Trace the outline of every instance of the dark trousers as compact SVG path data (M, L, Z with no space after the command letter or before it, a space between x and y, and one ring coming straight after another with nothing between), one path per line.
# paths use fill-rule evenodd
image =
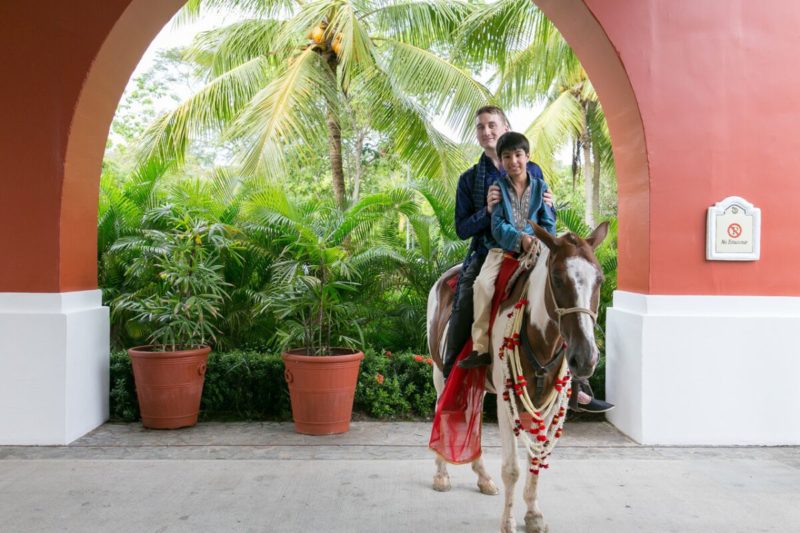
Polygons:
M446 341L446 350L444 355L443 372L446 379L458 355L471 335L471 328L473 320L473 285L485 260L485 256L474 254L466 269L462 271L457 287L457 291L449 323Z

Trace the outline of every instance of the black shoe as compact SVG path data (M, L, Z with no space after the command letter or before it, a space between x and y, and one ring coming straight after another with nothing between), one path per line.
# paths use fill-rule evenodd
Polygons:
M478 351L472 351L467 357L458 363L458 367L466 369L477 368L484 366L488 366L492 364L492 359L491 354L487 353L478 354Z
M575 411L579 412L596 413L604 413L611 410L615 407L614 405L599 399L592 398L590 402L586 404L577 403Z

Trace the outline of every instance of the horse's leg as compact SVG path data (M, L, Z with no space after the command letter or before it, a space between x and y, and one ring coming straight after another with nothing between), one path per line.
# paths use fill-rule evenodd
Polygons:
M477 485L481 493L488 495L496 495L500 492L498 488L491 478L486 470L482 456L471 463L472 469L478 476Z
M440 457L436 455L435 460L436 472L433 478L433 489L437 491L444 492L451 490L451 484L449 474L447 470L447 463ZM433 370L433 381L437 394L437 402L444 388L444 379L442 371L440 370L434 365Z
M527 505L527 511L525 517L525 523L526 533L546 533L548 528L544 521L543 514L540 509L538 503L538 486L539 476L532 474L528 470L525 488L523 494L524 499Z
M513 503L515 488L519 475L519 469L516 451L516 439L512 427L512 422L504 402L499 398L497 404L499 426L502 444L502 477L504 485L504 508L501 520L500 529L501 533L513 533L516 529L516 522L513 516Z

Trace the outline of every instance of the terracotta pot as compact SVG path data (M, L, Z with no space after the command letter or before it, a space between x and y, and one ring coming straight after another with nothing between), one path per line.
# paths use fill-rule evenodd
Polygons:
M137 394L143 425L148 428L159 429L172 429L196 425L197 421L210 347L202 347L171 352L155 351L152 346L140 346L128 350L132 363Z
M288 383L293 417L296 431L303 434L322 435L348 432L351 418L355 389L359 372L360 363L364 356L362 352L354 353L347 349L333 349L333 354L325 356L309 356L303 354L304 350L298 349L282 353L285 369L285 378Z

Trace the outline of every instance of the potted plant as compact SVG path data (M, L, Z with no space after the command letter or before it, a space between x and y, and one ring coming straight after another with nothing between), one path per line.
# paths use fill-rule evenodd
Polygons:
M215 321L219 319L219 309L227 297L225 290L229 284L225 282L215 247L224 241L224 228L177 212L171 205L150 211L144 221L158 222L166 229L142 229L136 237L122 239L113 246L118 250L136 250L128 270L133 278L150 278L138 290L118 296L111 305L115 313L129 312L132 320L150 327L149 344L129 349L142 421L146 428L171 429L195 425L197 421L208 356L217 332Z
M269 227L272 236L282 240L280 258L271 266L271 287L261 311L272 313L279 322L276 340L284 349L282 354L296 432L315 435L342 433L348 431L356 385L363 353L358 347L363 343L356 299L363 295L370 269L377 272L376 264L403 260L386 247L370 245L362 237L374 222L386 216L388 205L397 206L397 198L368 196L345 212L320 199L297 203L278 188L270 188L256 196L249 208L252 219L265 230Z

